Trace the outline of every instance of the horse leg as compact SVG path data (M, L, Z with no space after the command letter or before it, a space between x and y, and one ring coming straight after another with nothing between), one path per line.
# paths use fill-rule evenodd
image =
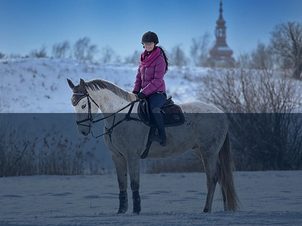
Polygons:
M117 176L119 187L120 192L119 195L119 205L118 214L122 214L127 212L128 208L127 186L127 162L123 155L113 154L112 158L116 168Z
M219 153L219 154L218 177L221 188L223 198L224 206L224 210L227 211L236 211L238 208L238 199L235 188L234 183L232 171L232 161L231 156L229 139L229 135L227 134L223 145Z
M132 194L133 202L133 213L139 214L141 210L141 201L139 191L139 179L140 175L139 174L140 172L139 163L140 165L139 158L133 158L128 160L128 164L130 177Z
M221 190L223 199L224 211L228 211L227 202L226 197L226 193L222 186L221 185Z
M203 212L211 212L213 199L216 186L217 182L218 182L217 169L217 158L219 158L215 155L216 156L209 156L205 158L204 157L204 162L207 179L207 190L208 190L207 194L206 203Z

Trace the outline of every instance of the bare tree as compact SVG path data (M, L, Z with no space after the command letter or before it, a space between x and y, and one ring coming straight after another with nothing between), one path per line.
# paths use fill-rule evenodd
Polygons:
M43 45L40 49L32 50L30 54L31 57L40 58L46 58L47 56L46 47L44 46Z
M207 66L207 61L209 50L210 37L209 33L205 33L202 37L192 39L191 52L191 56L195 65L198 66Z
M237 60L237 67L239 67L245 69L252 69L265 70L269 70L274 68L275 58L271 47L266 45L262 43L258 43L257 47L250 53L246 53L239 55L238 59Z
M107 46L103 48L102 51L102 55L101 62L105 64L112 63L114 62L116 56L115 51L109 46Z
M265 69L263 70L272 69L274 65L273 61L274 62L272 50L271 48L262 43L258 43L258 44L255 50L251 53L251 57L250 68L257 69Z
M230 128L232 141L235 152L235 156L236 163L238 169L251 170L286 169L297 169L301 168L302 152L302 140L298 138L302 136L302 120L300 114L293 114L301 109L301 96L298 85L292 80L284 78L277 78L271 70L241 70L225 71L221 70L203 79L203 86L205 90L201 93L203 98L214 104L227 113L230 123Z
M236 62L236 67L241 68L246 68L246 69L250 68L251 60L251 55L248 53L242 53L237 57Z
M58 43L53 45L52 51L52 55L56 58L66 58L68 54L68 53L70 50L70 43L67 41L63 41L65 42Z
M3 59L5 56L5 54L1 52L0 53L0 59Z
M97 46L93 44L90 44L90 38L86 37L82 38L80 38L74 45L74 49L73 47L74 52L74 56L77 60L81 61L85 61L92 62L94 59L94 57L97 52Z
M208 92L201 92L209 94L205 98L219 107L226 112L235 113L290 113L300 107L300 101L301 95L295 82L284 78L275 78L272 70L246 70L242 69L238 70L217 71L202 80Z
M125 58L125 63L132 64L138 65L137 64L139 63L140 57L140 53L137 49L132 55Z
M277 25L273 31L271 37L271 41L274 53L279 57L282 64L283 68L291 68L293 71L293 77L296 79L301 79L302 77L301 72L302 74L302 23L294 22L289 22L283 24Z
M187 65L188 60L187 59L185 53L182 49L180 45L176 45L178 46L173 47L171 51L170 57L169 57L171 65L174 65L179 67Z

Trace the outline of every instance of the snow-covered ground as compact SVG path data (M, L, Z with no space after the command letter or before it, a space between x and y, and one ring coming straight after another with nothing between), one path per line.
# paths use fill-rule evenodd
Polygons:
M241 210L235 213L227 213L223 212L221 196L217 188L212 214L201 213L205 202L206 190L205 175L196 173L186 174L160 174L154 175L142 174L141 181L142 213L138 216L131 214L131 194L129 190L129 213L121 216L116 214L118 203L118 188L115 175L111 174L96 176L44 176L0 178L0 225L103 225L251 225L302 225L302 171L292 171L282 172L235 172L235 178L236 186L241 203ZM108 80L129 91L132 89L137 67L132 65L110 65L82 64L72 60L41 59L0 60L0 112L11 113L69 113L74 112L70 101L71 91L66 82L66 78L70 78L76 83L81 79L90 80L99 78ZM202 88L198 81L207 74L208 69L198 68L171 68L166 76L168 92L177 103L198 99L197 90ZM110 161L102 154L99 158L106 162Z
M200 173L154 174L142 174L141 181L142 212L138 216L132 214L132 207L131 192L128 190L129 200L129 211L124 215L117 215L118 199L118 188L115 175L111 174L98 176L45 176L23 177L0 178L0 225L66 225L81 225L85 226L94 225L152 225L156 226L163 225L277 225L302 225L302 171L270 171L268 172L238 172L234 174L237 191L241 204L240 211L233 213L223 211L220 190L217 186L213 206L213 212L208 214L202 213L202 209L205 202L206 190L205 175Z
M15 60L0 60L0 74L1 78L0 91L0 112L17 113L69 113L74 111L70 101L72 93L66 81L67 78L72 79L76 85L81 77L85 80L100 79L104 79L112 82L128 91L132 91L137 70L137 65L109 65L83 64L73 60L63 59L19 59ZM168 94L173 96L176 101L185 102L196 98L194 90L200 85L194 81L207 73L207 69L199 68L175 68L171 67L165 77L168 89Z

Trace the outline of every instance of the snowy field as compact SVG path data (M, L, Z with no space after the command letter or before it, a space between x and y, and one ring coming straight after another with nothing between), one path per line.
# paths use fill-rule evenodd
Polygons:
M75 84L79 83L80 77L87 81L97 79L103 79L111 82L130 92L133 90L134 83L137 70L137 65L109 65L87 64L77 62L77 61L65 59L28 59L4 60L0 60L0 75L1 79L0 88L0 93L1 97L5 96L7 98L0 98L0 112L11 113L70 113L74 112L70 99L72 94L66 80L68 78L72 80ZM165 76L168 95L172 95L176 102L185 102L197 99L196 93L197 89L200 85L200 78L207 74L208 69L204 68L181 68L171 67Z
M118 201L118 188L115 174L109 174L98 176L44 176L0 178L0 226L5 225L13 226L18 225L60 225L64 226L79 225L87 226L92 225L199 225L302 225L302 171L273 172L235 172L235 179L236 187L241 203L241 210L232 214L223 212L222 198L219 189L216 190L213 206L213 213L209 214L202 213L206 196L206 190L205 175L196 173L160 174L141 174L141 185L142 211L138 216L132 214L132 207L131 192L128 190L129 200L129 212L124 215L117 215ZM129 91L132 89L137 67L132 65L88 65L69 60L41 59L0 60L0 113L72 113L73 109L70 102L71 92L65 79L70 77L76 84L81 77L86 80L96 79L106 79ZM171 68L166 76L168 94L173 96L176 103L185 102L198 99L198 92L201 88L200 79L208 73L208 69L202 68ZM109 161L101 154L102 164Z
M233 213L223 212L221 195L217 186L213 206L213 212L209 214L201 213L205 200L206 192L205 175L199 173L157 174L142 174L141 185L142 211L140 215L132 215L132 207L131 192L128 190L129 200L129 211L124 215L117 215L118 199L118 189L115 174L96 176L45 176L23 177L0 178L0 225L67 225L81 225L85 226L98 225L179 225L302 225L302 171L275 171L273 172L238 172L234 174L237 191L241 204L240 211Z
M87 81L95 79L105 79L117 85L130 92L132 91L137 71L137 65L129 65L121 64L109 65L82 63L75 60L67 59L46 59L28 58L26 59L4 59L0 60L0 113L5 113L9 113L12 120L3 120L0 114L0 134L3 128L8 127L18 121L21 125L17 131L21 134L18 138L22 143L24 139L24 134L37 134L38 141L35 145L41 147L44 143L44 138L49 137L47 131L43 131L46 127L59 132L55 133L58 135L62 134L62 126L67 124L68 135L78 135L74 118L61 113L73 113L74 111L71 101L72 92L67 83L67 78L71 79L75 84L79 83L80 77ZM183 68L171 67L165 76L168 96L172 95L175 102L180 103L198 99L197 93L200 88L201 83L200 79L207 74L208 68L185 67ZM100 152L99 146L96 146L92 149L85 149L85 158L90 158L90 163L96 161L103 167L111 167L111 158L106 151ZM45 113L60 113L62 116L52 114L59 119L72 118L72 123L64 123L52 125L42 120L38 121L27 120L22 122L23 116L28 117L31 115L35 117L34 113L38 113L37 117L40 119L47 117ZM82 136L77 139L82 142L85 137ZM75 141L70 148L75 148ZM49 114L49 118L53 121L53 117ZM25 126L29 122L33 124L29 126ZM60 137L55 136L56 142ZM20 115L14 113L26 113ZM29 133L29 128L33 129ZM31 140L36 140L34 136ZM38 150L42 152L46 150Z

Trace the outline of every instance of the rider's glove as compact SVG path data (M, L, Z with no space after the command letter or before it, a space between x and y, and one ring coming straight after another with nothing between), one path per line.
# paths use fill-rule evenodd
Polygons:
M141 92L140 91L137 95L139 99L145 99L146 97L147 96L143 93Z

